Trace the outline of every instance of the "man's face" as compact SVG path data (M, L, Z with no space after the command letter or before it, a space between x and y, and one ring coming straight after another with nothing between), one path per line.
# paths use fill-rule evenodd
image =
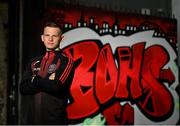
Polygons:
M47 49L54 49L58 47L59 47L60 42L62 38L60 29L55 27L45 27L44 30L43 34L41 35L41 39Z

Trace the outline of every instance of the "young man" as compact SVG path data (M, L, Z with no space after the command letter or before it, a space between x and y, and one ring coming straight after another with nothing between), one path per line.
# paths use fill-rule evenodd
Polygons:
M61 29L55 22L49 22L44 25L43 34L41 35L41 39L46 48L46 54L40 57L37 57L32 60L27 67L27 68L23 75L20 85L20 92L24 98L25 101L22 100L22 104L21 123L24 124L61 124L63 125L68 123L67 115L66 112L66 108L68 104L68 99L70 86L72 82L74 74L73 60L64 54L62 52L59 47L62 39L63 38Z

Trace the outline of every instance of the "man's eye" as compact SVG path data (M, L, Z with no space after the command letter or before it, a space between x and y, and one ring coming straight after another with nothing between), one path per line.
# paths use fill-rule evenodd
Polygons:
M59 37L57 35L53 35L53 37Z
M45 34L44 36L48 37L50 35Z

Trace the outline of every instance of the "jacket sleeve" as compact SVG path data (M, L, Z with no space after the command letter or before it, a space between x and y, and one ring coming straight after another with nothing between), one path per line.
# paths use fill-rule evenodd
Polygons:
M29 63L22 77L22 79L20 83L20 93L22 94L26 94L26 95L30 94L28 95L34 94L38 92L39 92L39 90L35 84L33 83L32 82L32 76L33 76L31 68L31 63Z
M60 92L62 95L62 91L63 92L67 94L69 94L69 89L71 84L73 80L75 69L73 65L73 61L71 65L69 68L65 78L64 77L62 82L61 79L50 80L47 78L41 78L40 76L36 76L33 81L33 84L37 86L41 91L54 95L58 95L59 97Z

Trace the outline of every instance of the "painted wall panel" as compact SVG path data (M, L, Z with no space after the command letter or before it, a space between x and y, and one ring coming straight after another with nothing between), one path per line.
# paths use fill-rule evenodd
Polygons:
M177 21L173 19L156 17L139 15L135 14L119 13L105 11L101 11L93 8L78 8L70 6L59 8L49 8L43 21L51 19L55 20L62 26L64 34L63 42L60 45L64 52L71 56L75 62L76 68L74 79L71 86L71 96L67 110L69 118L72 124L87 124L91 123L108 124L130 124L157 124L155 125L164 124L177 124L179 120L179 79L177 61L178 56L177 49Z

